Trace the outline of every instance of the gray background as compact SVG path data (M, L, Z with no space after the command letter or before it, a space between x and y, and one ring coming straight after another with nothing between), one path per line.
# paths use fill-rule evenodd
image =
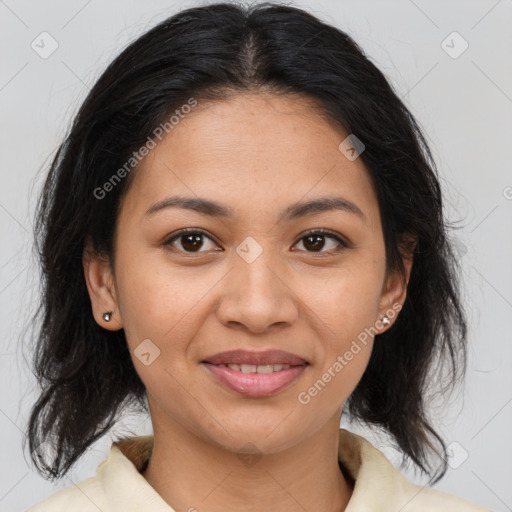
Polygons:
M510 434L512 419L512 270L512 174L510 170L512 139L512 88L511 84L512 0L450 1L403 0L387 1L306 1L293 2L351 34L385 73L425 130L441 172L448 218L460 228L453 234L463 263L464 301L469 313L470 329L469 367L466 386L448 402L438 403L435 413L442 432L451 445L450 471L437 488L463 496L495 511L512 511L512 444ZM0 0L0 106L1 112L0 185L0 385L2 390L0 408L1 455L0 480L0 511L20 511L57 490L92 475L109 450L110 438L99 441L66 478L54 485L41 479L29 466L28 446L22 451L22 433L38 387L27 365L30 349L23 350L21 336L37 300L38 277L31 246L32 219L36 197L50 156L67 130L71 118L95 79L123 46L151 26L181 8L195 6L198 2L65 0L33 2L18 0ZM128 426L138 433L151 432L148 420L127 415L113 434L123 434ZM43 59L30 45L38 43L40 52L51 49L51 39L39 35L46 30L59 46L53 54ZM397 463L396 453L366 430L351 425L382 445L386 454ZM408 476L422 485L426 481L407 469Z

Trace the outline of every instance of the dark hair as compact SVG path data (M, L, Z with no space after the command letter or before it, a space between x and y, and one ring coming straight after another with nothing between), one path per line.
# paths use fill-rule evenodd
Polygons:
M446 472L445 445L429 419L425 400L432 381L450 387L463 378L466 362L466 321L459 294L458 265L448 238L436 165L418 124L382 74L348 35L298 8L268 3L251 6L221 3L184 10L155 26L127 47L104 71L80 108L66 138L54 156L38 205L35 243L41 263L43 286L41 305L34 318L41 318L33 366L42 389L30 415L27 431L31 453L45 440L56 450L52 461L31 456L39 472L47 478L61 478L93 442L111 430L127 404L139 405L147 412L145 386L134 369L123 330L112 332L99 327L93 317L81 260L88 240L96 252L114 258L114 237L120 201L134 176L112 182L113 175L145 144L156 128L189 99L220 100L244 91L302 95L318 101L326 118L360 139L366 147L361 156L376 189L384 233L387 271L405 272L400 256L410 235L417 238L407 296L400 314L390 329L377 336L367 369L347 403L351 417L389 432L403 453L436 482ZM110 182L109 192L99 199L97 191ZM444 367L446 380L431 378ZM430 462L435 453L440 459L440 466Z

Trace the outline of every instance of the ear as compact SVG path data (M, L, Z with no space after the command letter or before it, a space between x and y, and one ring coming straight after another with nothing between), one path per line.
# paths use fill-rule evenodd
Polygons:
M98 325L108 330L115 331L122 328L122 324L117 299L115 287L115 282L109 259L106 257L98 254L91 248L91 244L87 243L83 253L83 266L86 283L92 306L93 315ZM102 315L107 312L111 312L109 322Z
M411 273L413 262L413 255L417 242L417 238L407 234L403 239L400 245L400 250L405 271L405 277L397 270L387 275L383 285L379 307L379 316L375 324L380 334L391 327L396 319L405 301L407 293L407 288ZM390 320L390 324L385 324L381 321L385 315Z

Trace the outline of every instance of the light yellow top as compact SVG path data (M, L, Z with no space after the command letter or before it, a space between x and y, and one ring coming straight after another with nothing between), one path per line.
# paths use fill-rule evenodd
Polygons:
M99 465L95 475L77 484L64 488L28 510L27 512L141 512L175 512L173 508L164 501L139 472L151 453L153 442L153 435L126 438L112 444L108 458ZM434 489L420 487L409 482L393 466L383 454L365 439L340 428L338 458L341 463L355 480L354 490L345 512L485 512L485 509L459 498Z

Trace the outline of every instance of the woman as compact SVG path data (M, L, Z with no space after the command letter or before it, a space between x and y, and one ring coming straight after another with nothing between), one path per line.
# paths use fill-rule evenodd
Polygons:
M459 298L455 259L449 244L435 164L416 122L379 71L347 35L295 7L262 4L249 8L226 3L185 10L150 30L122 52L100 77L79 111L52 164L39 204L38 242L44 278L41 327L35 367L43 389L31 415L27 434L33 458L42 475L61 478L92 443L110 430L127 404L138 404L151 415L154 435L129 437L116 442L94 477L58 492L30 511L174 511L263 510L381 511L484 510L462 499L409 483L371 443L339 427L342 412L388 432L405 455L435 482L446 472L445 443L430 424L424 390L436 371L448 369L453 384L462 376L465 362L466 322ZM54 457L39 447L51 447Z

